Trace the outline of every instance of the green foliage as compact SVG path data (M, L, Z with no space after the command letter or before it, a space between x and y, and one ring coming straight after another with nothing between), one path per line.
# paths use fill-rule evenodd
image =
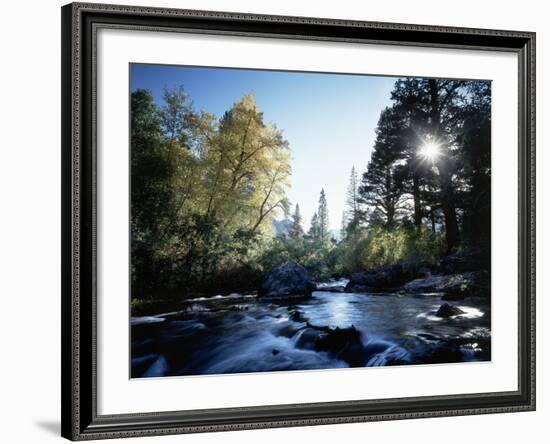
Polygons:
M401 219L406 208L406 197L395 174L398 160L397 152L401 146L400 142L401 124L401 117L395 108L387 107L381 114L376 131L377 135L373 153L360 183L358 193L358 202L370 209L371 220L382 221L385 226L389 228L393 227L397 221Z
M298 238L302 236L304 234L302 226L302 216L301 216L299 204L296 204L294 213L292 215L292 224L290 229L289 236L292 238Z
M374 149L359 188L359 202L363 208L363 222L370 226L381 225L387 228L397 227L407 219L413 220L415 226L419 228L425 224L435 232L437 225L443 225L448 252L454 249L462 242L474 246L488 247L490 243L490 173L491 169L490 146L491 84L487 82L438 79L405 78L397 81L392 92L392 105L382 111L377 128ZM426 157L421 156L422 147L429 142L436 147L435 155Z
M312 217L308 234L308 238L316 244L320 245L330 240L329 219L327 201L324 189L321 189L318 204L318 208Z
M407 264L424 263L436 264L446 248L444 238L441 234L436 234L424 227L420 229L409 226L402 226L394 229L388 229L384 227L378 227L365 232L356 234L348 239L345 246L340 247L342 251L342 270L347 273L359 270L367 270L371 268L381 267L397 263Z
M310 224L310 227L308 231L308 237L312 240L316 242L318 242L320 238L320 231L319 218L317 212L315 212L312 217Z
M288 203L285 196L290 174L290 152L280 130L264 123L262 113L258 110L253 96L246 96L234 104L218 122L211 114L194 111L183 88L164 91L164 107L157 107L149 91L137 90L132 95L132 296L137 299L176 297L180 298L203 292L230 291L257 285L258 270L251 260L257 252L262 240L271 236L271 224L278 211L287 211Z
M277 237L267 244L264 249L258 257L257 261L262 271L266 272L289 260L294 260L302 264L312 275L316 280L323 280L336 275L349 274L356 271L369 269L399 263L411 266L421 263L437 264L439 260L445 251L445 240L443 234L435 234L425 227L419 229L409 225L390 229L383 227L378 227L366 230L357 230L340 243L330 242L320 243L308 238Z
M289 260L297 261L305 267L315 280L320 280L327 279L336 274L342 273L339 261L339 251L337 246L332 242L326 242L322 243L303 237L294 238L286 237L276 237L266 244L265 248L258 257L257 262L260 266L262 271L267 272Z
M132 215L131 221L132 251L132 269L133 283L141 287L146 291L150 291L156 284L158 274L157 261L157 256L163 235L173 202L173 195L170 185L174 169L168 158L161 128L161 113L154 103L152 95L148 91L138 90L131 96L131 133L132 147L131 166L132 170L131 183Z
M328 242L330 234L329 231L329 220L327 202L325 193L323 188L321 190L319 200L319 204L317 213L318 219L318 239L321 243Z
M361 218L359 196L359 186L357 173L355 167L352 167L346 195L345 209L342 218L341 237L344 238L348 236L359 228Z

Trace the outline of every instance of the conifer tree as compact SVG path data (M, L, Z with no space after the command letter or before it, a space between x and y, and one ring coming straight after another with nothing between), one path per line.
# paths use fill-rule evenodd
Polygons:
M300 213L300 209L298 204L295 205L295 210L291 217L292 219L292 224L289 232L289 236L292 238L297 238L303 236L303 231L301 223L302 221L302 217Z
M358 177L354 165L351 170L349 183L348 186L346 198L346 207L343 216L343 230L342 235L343 237L352 232L358 227L360 218L358 184Z
M315 242L317 242L320 238L320 233L319 218L317 213L314 213L311 220L310 227L309 232L308 230L308 234L309 238Z
M321 242L325 242L329 240L329 220L326 196L323 188L320 194L318 211L317 213L318 217L319 231L319 239Z

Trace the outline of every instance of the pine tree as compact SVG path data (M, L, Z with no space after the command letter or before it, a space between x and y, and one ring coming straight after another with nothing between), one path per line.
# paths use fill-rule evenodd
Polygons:
M321 242L325 242L329 240L329 220L327 204L325 193L323 188L320 194L318 212L317 211L318 216L319 230L319 239Z
M358 201L370 210L369 223L381 223L388 228L393 227L397 221L403 217L406 209L406 200L400 182L396 180L395 174L396 168L395 129L394 108L386 108L381 114L376 131L377 135L373 152L358 189Z
M340 230L340 239L344 239L347 237L348 233L348 219L347 212L344 210L342 213L341 227Z
M468 81L458 80L418 79L410 78L397 81L392 92L392 99L396 108L400 114L409 113L416 121L416 131L433 140L438 144L440 153L436 162L438 172L439 198L444 216L447 247L449 251L458 245L460 238L457 210L458 203L455 195L457 170L460 162L457 156L458 150L452 150L456 135L463 125L464 104ZM422 210L419 204L415 216L415 220L417 224L421 223Z
M348 186L346 200L346 208L343 215L343 222L342 237L346 236L357 228L359 224L360 214L359 206L358 183L358 176L355 167L352 167L350 175L350 180Z
M295 205L295 210L291 217L292 219L292 223L291 227L289 231L289 236L292 238L297 238L303 236L303 231L301 223L302 221L302 217L300 213L300 209L298 204Z
M308 230L308 235L314 242L318 241L320 237L319 235L320 233L319 218L317 213L314 213L311 220L310 227L309 232Z

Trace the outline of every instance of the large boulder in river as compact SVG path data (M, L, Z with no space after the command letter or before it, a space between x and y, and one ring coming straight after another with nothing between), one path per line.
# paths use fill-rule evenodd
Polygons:
M278 267L270 272L262 284L259 295L262 299L281 299L306 298L310 297L312 292L315 288L315 285L311 279L306 269L301 265L294 261L288 261Z
M451 305L447 303L443 303L440 307L436 313L436 316L444 318L447 318L455 316L462 314L464 314L464 311L457 307L453 305Z
M328 326L317 326L307 323L305 327L295 334L295 344L297 348L313 350L327 353L334 357L347 363L352 367L360 367L364 366L367 357L365 351L360 332L353 326L345 328L332 328Z
M402 291L409 293L443 293L442 300L461 300L468 296L487 297L490 291L489 273L483 271L473 272L459 273L448 275L436 275L425 278L417 279L409 282L402 287Z
M388 291L397 289L415 277L414 273L404 267L400 263L386 267L378 268L363 272L358 272L354 273L350 276L350 280L345 289L346 292Z

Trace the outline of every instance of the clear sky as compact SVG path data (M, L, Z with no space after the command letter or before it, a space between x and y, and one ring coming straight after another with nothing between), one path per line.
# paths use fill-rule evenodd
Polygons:
M359 176L363 173L370 158L375 136L375 129L381 110L390 103L390 92L397 78L375 76L272 71L135 64L131 66L131 91L140 88L150 90L157 104L162 105L163 89L182 85L197 109L213 113L219 117L246 93L253 93L267 123L275 123L283 132L292 153L292 188L287 192L292 205L299 203L306 231L312 217L317 208L320 190L324 188L327 199L331 230L340 229L351 168L355 166Z

